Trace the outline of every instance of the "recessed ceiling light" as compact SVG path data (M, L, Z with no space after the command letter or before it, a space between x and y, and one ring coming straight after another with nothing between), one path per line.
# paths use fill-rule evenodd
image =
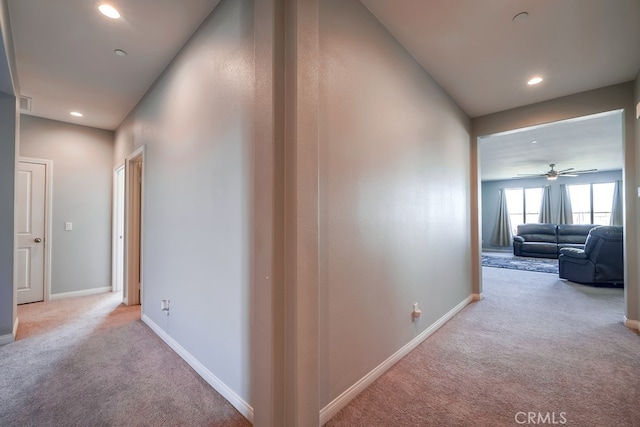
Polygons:
M115 49L114 52L116 55L121 56L126 56L127 54L127 52L121 49Z
M121 16L117 9L110 5L105 3L99 5L98 10L105 16L112 19L117 19Z
M537 76L532 78L526 83L529 85L536 85L542 82L544 78Z
M79 112L75 111L74 111L69 114L75 117L83 117L83 114Z
M534 144L538 142L537 140L532 140L531 143Z

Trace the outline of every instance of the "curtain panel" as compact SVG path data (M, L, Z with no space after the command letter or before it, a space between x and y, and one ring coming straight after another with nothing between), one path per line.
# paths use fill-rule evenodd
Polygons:
M560 194L559 213L558 224L572 224L573 220L570 196L569 194L569 190L565 184L560 184Z
M609 225L622 226L623 224L623 205L622 184L622 180L617 180L615 183L610 221Z
M499 200L496 224L492 235L491 242L492 245L506 247L511 246L513 238L510 219L509 217L506 199L506 194L504 189L499 189Z
M551 187L548 185L546 185L543 190L540 211L538 219L538 223L553 223L552 217L551 208L551 197L550 192Z

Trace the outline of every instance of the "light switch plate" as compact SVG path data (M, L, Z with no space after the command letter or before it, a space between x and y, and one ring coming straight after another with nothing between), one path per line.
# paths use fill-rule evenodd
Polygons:
M72 229L72 222L65 222L65 231L71 231Z

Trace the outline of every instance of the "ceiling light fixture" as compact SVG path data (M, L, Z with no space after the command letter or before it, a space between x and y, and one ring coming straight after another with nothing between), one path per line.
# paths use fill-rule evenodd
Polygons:
M535 140L532 140L531 143L533 144L535 144L539 141Z
M98 5L98 10L105 16L112 19L117 19L121 16L117 9L110 5L105 3Z
M73 111L69 114L75 117L83 117L83 114L79 112L75 111Z
M536 85L542 82L543 80L543 78L539 76L537 76L532 78L526 83L529 85Z
M115 49L114 52L116 55L121 56L127 56L127 52L121 49Z

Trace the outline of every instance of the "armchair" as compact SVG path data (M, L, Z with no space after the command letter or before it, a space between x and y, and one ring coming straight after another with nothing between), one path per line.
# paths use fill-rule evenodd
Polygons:
M597 226L590 231L586 240L584 249L580 249L567 247L560 250L559 261L559 277L578 283L589 284L622 284L624 280L623 253L623 228L619 226Z

